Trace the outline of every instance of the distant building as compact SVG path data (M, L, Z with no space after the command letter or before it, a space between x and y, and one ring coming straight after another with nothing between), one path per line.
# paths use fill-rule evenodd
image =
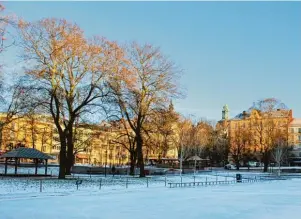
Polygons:
M290 123L289 128L289 132L290 140L289 138L290 145L292 148L289 159L291 165L301 165L301 119L298 119L296 118Z
M223 130L229 139L230 143L230 147L234 148L234 144L238 144L235 141L238 134L241 134L242 141L247 136L243 136L242 137L243 133L238 133L242 130L246 130L248 134L246 135L252 136L252 140L247 140L248 148L250 154L258 154L258 156L252 158L259 160L261 148L260 144L262 145L266 144L270 144L267 139L268 134L269 135L267 126L273 127L274 132L280 132L283 138L287 138L288 134L289 127L293 119L292 114L292 110L283 108L279 109L274 109L270 111L266 112L260 110L255 107L252 107L240 113L233 118L229 119L229 109L227 105L224 105L222 112L222 119L217 124L217 129ZM259 135L257 135L260 128L264 129L261 134L262 135L261 140ZM229 156L229 162L233 162L232 156ZM300 126L301 129L301 123Z
M127 164L130 160L130 155L125 146L128 141L127 137L125 134L132 131L127 122L121 120L119 121L102 122L99 124L91 124L79 123L75 124L74 131L75 136L74 141L74 147L75 163L80 164L109 165L122 165ZM60 141L58 131L51 116L47 115L35 115L14 118L13 121L5 125L0 131L0 154L18 147L34 148L43 152L53 157L55 159L50 162L59 163ZM173 134L172 139L168 139L168 148L164 153L160 152L160 148L156 147L151 141L152 146L144 147L144 151L145 159L154 158L178 158L178 153L176 145L174 141L177 137L175 125L172 125L168 131L172 131ZM6 121L6 113L0 113L0 123ZM163 137L154 133L152 137L162 138ZM174 111L172 102L168 110Z

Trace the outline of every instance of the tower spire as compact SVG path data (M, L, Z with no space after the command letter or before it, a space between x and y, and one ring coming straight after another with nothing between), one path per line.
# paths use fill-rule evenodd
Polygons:
M222 114L222 120L228 120L229 118L229 109L227 104L226 103L223 107Z
M170 110L171 112L174 111L174 106L172 100L170 100L169 108L169 112Z

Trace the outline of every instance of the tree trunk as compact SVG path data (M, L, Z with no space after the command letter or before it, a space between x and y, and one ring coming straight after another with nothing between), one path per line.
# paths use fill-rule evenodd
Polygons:
M236 170L239 170L240 168L240 163L239 159L237 159L235 160Z
M75 163L75 156L74 154L70 155L69 152L69 147L68 145L67 155L66 170L66 175L71 175L71 170Z
M66 171L66 175L71 175L71 168L73 167L74 163L74 149L73 136L73 132L72 128L69 128L67 136L67 154Z
M136 135L137 143L137 157L138 165L140 169L140 177L145 177L144 165L143 154L142 148L143 146L143 140L141 135L140 133Z
M60 154L59 165L60 163L59 170L59 177L57 178L61 179L65 179L66 171L66 142L65 136L60 136L60 141L61 145Z
M264 152L263 156L263 160L264 166L263 172L268 172L269 160L270 162L269 156L269 152Z
M4 125L0 124L0 150L2 147L2 138L3 126ZM5 150L6 150L6 149L4 146Z
M134 151L130 151L130 175L135 175L135 171L136 159L136 152Z

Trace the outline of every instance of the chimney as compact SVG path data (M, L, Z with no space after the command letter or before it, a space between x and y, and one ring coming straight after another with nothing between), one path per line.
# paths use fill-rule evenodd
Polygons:
M247 114L246 111L242 111L244 112L242 113L244 120Z

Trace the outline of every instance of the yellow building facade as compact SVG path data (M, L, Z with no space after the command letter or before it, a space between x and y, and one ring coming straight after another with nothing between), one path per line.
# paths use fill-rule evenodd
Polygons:
M120 124L113 122L111 123L103 122L97 125L85 124L77 124L74 130L75 135L74 148L75 160L76 164L110 165L123 165L129 163L129 151L121 144L119 144L117 139L119 139L125 131ZM53 157L52 163L59 163L59 158L60 144L58 132L53 122L51 117L44 115L33 115L26 117L15 118L9 123L4 125L1 130L0 154L17 147L23 146L31 148L35 148ZM144 158L158 156L156 150L145 150L146 157ZM177 151L175 147L168 150L168 157L177 158ZM6 114L0 114L0 119L2 125L6 119Z
M240 149L247 150L248 153L261 153L269 147L272 147L272 145L279 144L280 141L286 144L290 145L290 135L289 131L293 120L292 110L282 109L277 109L267 112L262 112L259 110L254 108L247 111L244 111L233 118L229 119L228 112L229 114L229 110L227 106L223 107L222 120L218 121L217 128L222 129L227 135L229 140L230 146L230 152L229 161L233 161L232 156L234 154Z

